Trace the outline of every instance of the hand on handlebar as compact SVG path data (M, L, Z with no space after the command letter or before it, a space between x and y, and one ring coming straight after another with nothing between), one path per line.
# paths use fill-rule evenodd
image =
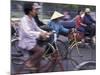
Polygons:
M49 32L41 32L40 37L41 37L45 40L50 37L50 35L53 33Z
M78 30L76 28L72 28L71 30L72 32L76 32Z

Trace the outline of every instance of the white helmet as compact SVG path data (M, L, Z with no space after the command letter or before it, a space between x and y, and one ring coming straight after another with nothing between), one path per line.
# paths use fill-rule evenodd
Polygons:
M85 11L86 12L90 12L91 11L90 8L86 8Z
M56 11L55 11L52 16L51 19L51 20L59 18L64 16L64 15Z

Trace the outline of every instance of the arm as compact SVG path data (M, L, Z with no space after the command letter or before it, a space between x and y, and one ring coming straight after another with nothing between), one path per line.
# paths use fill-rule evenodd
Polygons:
M83 26L87 26L87 25L81 22L80 24Z
M87 25L82 22L82 18L81 17L77 17L76 19L76 23L82 26L86 26Z
M95 21L90 17L92 16L85 16L83 21L84 21L85 24L90 25L93 23L95 23Z
M65 33L69 32L69 29L63 27L63 25L61 25L60 28L60 32L64 32Z
M53 29L52 22L49 22L48 25L48 26L52 31Z
M33 17L34 26L36 30L40 32L47 33L47 32L41 29L36 23L35 19Z
M41 29L41 28L36 25L35 26L38 32L39 31L45 33L47 32Z
M90 16L89 15L90 20L92 23L96 23L96 21Z

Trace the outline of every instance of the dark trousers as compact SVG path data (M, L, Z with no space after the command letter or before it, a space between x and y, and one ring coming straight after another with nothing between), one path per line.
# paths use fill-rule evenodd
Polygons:
M87 25L89 26L85 27L85 36L93 37L95 34L95 30L96 32L95 26L91 25Z

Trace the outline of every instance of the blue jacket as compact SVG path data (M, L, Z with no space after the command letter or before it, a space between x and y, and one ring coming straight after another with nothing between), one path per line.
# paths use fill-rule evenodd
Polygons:
M50 21L48 24L48 25L51 29L56 31L57 35L58 34L61 32L68 33L69 29L64 28L62 24L59 22Z
M88 25L92 25L92 23L96 23L90 15L86 14L85 15L83 19L83 23Z

